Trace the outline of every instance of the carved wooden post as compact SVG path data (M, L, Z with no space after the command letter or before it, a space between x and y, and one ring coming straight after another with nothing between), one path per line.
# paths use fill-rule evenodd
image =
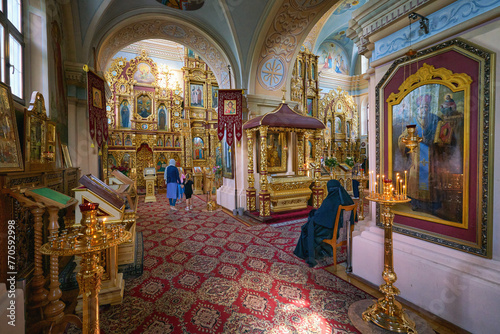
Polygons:
M58 323L63 319L65 304L59 299L62 295L58 278L59 271L58 264L58 255L50 255L50 281L48 298L48 302L44 312L47 320L53 322ZM57 236L59 227L58 220L58 213L59 209L56 207L48 207L49 217L49 235L53 237Z
M37 206L29 208L31 212L34 216L35 241L34 256L35 261L34 276L31 285L32 292L29 301L28 308L33 309L44 306L47 302L47 298L48 292L44 287L46 280L43 275L42 260L42 255L40 251L42 244L42 236L43 222L42 218L45 208L41 208Z
M314 148L315 164L314 177L315 183L313 189L313 208L320 208L323 198L323 190L320 184L321 172L321 164L322 142L322 130L316 130L314 133L314 140L315 138Z
M270 210L270 194L268 190L267 169L267 134L268 126L259 126L260 138L260 182L259 203L260 207L259 209L260 217L268 217L271 215Z
M302 176L305 175L304 160L304 136L304 132L297 132L297 139L298 159L298 175Z
M254 187L255 180L254 175L253 165L254 163L253 159L254 155L253 150L253 144L254 146L253 140L254 132L250 130L246 130L247 140L248 165L248 187L246 191L247 209L249 211L256 211L256 190Z

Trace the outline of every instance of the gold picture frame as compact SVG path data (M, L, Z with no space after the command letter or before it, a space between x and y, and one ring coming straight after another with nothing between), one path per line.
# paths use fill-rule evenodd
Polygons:
M22 171L24 170L20 144L19 135L17 128L17 123L15 115L15 111L10 87L0 81L0 115L3 115L0 121L3 129L4 129L0 135L0 172Z
M267 169L268 173L279 173L287 171L288 149L287 140L287 134L284 132L273 132L269 131L267 134ZM260 145L257 145L257 160L258 172L260 172Z

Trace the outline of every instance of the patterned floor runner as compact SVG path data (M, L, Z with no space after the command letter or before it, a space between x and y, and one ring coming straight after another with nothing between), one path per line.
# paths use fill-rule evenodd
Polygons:
M170 212L164 196L157 196L157 203L144 203L142 196L139 205L139 218L137 228L143 234L144 258L144 273L139 277L126 281L123 303L119 305L101 307L100 314L101 333L324 333L358 333L347 317L348 306L356 301L372 297L321 268L309 268L304 262L293 255L293 250L300 234L301 222L277 226L264 224L248 227L221 211L209 212L203 211L206 204L198 198L194 198L194 209L186 212L184 203L177 206L178 211ZM71 328L68 333L79 333L77 329Z

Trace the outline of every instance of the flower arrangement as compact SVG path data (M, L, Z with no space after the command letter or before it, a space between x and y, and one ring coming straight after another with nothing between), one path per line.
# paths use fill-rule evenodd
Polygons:
M347 157L345 161L345 162L348 166L352 168L353 166L354 168L355 160L353 157Z
M117 170L123 174L127 176L128 176L130 169L129 167L123 166L118 166L112 165L111 168L112 171Z
M324 160L325 166L326 166L330 168L336 168L334 167L338 166L338 162L336 158L337 157L329 157L331 158L327 158Z

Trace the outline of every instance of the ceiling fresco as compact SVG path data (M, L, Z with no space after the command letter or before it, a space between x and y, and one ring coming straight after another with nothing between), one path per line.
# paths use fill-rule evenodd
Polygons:
M172 8L188 11L196 10L201 8L204 4L206 0L157 0L157 3L158 2Z

